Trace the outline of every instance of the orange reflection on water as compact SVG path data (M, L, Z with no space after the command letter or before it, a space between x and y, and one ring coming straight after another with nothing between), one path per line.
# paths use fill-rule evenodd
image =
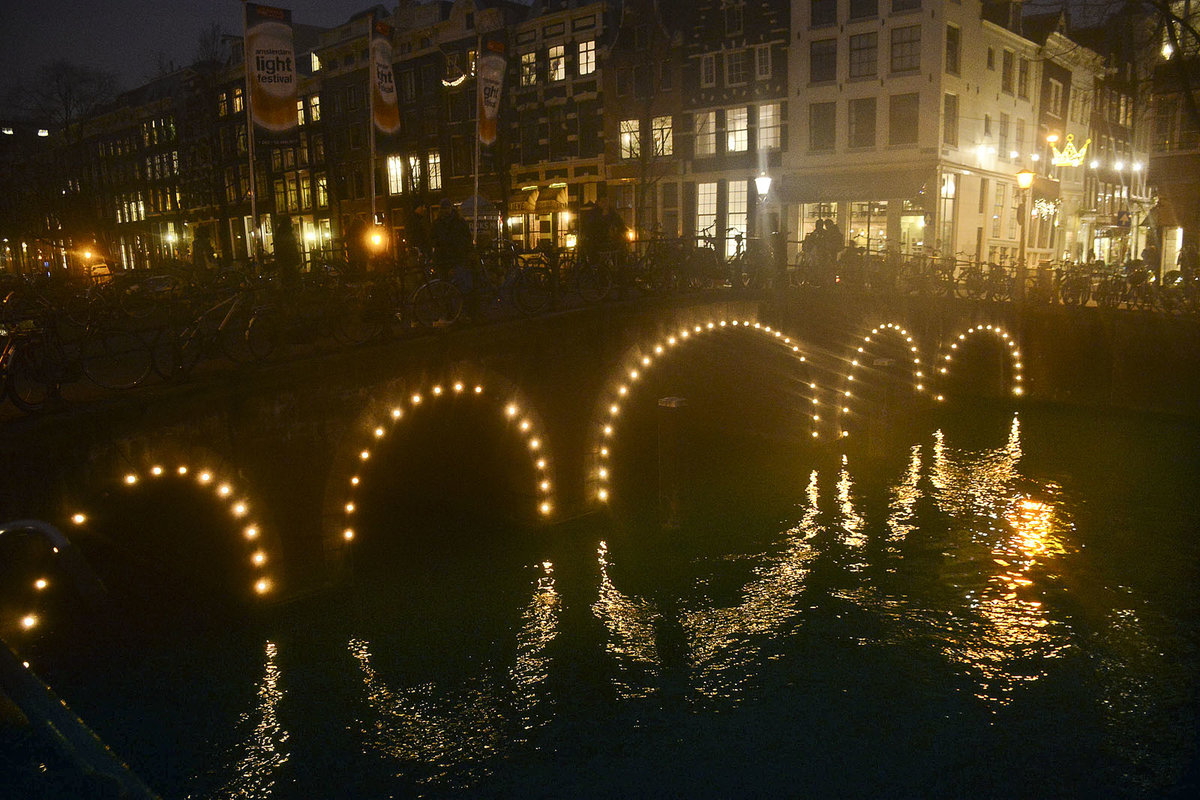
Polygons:
M238 723L239 729L249 724L253 726L239 747L243 752L233 769L235 774L214 796L221 798L256 798L269 796L273 791L277 772L290 758L285 746L290 736L278 719L278 705L285 694L279 686L280 670L276 662L278 648L272 641L265 644L265 664L264 673L257 690L258 702L253 710L242 715Z
M639 673L657 674L660 663L656 637L656 628L663 618L655 606L648 601L628 597L615 587L610 576L607 543L601 541L597 551L600 575L599 596L592 606L593 615L603 624L609 634L604 649L616 658L621 668L615 681L618 693L624 698L643 697L652 694L653 690L638 677Z

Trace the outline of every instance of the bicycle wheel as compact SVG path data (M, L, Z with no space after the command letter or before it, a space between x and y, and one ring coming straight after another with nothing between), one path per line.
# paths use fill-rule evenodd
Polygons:
M601 264L586 263L576 265L576 276L578 293L585 302L593 303L598 302L607 297L613 285L612 275L605 265Z
M47 403L56 394L56 388L49 376L51 371L49 361L50 355L45 343L35 340L11 343L4 367L5 391L12 402L21 410L27 413L36 413L44 409Z
M248 322L245 331L245 342L247 351L254 360L261 361L268 359L279 349L283 335L282 321L277 313L272 309L265 307L255 312Z
M133 331L114 330L110 331L90 331L80 343L79 363L82 373L97 386L108 389L130 389L142 383L153 369L153 353L145 341Z
M461 290L451 282L441 279L433 279L417 288L413 295L411 303L414 317L422 327L442 327L450 325L457 321L462 311L463 297Z
M1102 308L1110 309L1114 308L1118 305L1120 298L1120 289L1112 279L1103 279L1097 287L1096 292L1097 305Z
M981 271L974 269L970 269L959 276L957 289L959 296L975 299L981 298L987 292L987 282L985 276Z
M381 297L377 297L371 286L363 285L351 287L337 297L337 302L332 313L332 333L335 340L344 345L359 345L381 336L386 318L386 304Z
M553 290L549 268L531 267L522 270L517 277L513 290L513 302L517 309L525 315L534 315L540 313L549 307L553 299Z

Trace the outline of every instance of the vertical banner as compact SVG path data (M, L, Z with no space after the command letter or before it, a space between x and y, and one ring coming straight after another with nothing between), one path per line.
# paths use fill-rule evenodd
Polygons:
M297 84L290 11L246 2L245 7L246 44L245 53L251 116L255 125L265 131L274 134L287 133L297 128Z
M478 103L478 134L479 142L485 145L493 145L497 140L499 108L506 67L503 42L489 41L478 57L477 67Z
M392 60L392 51L390 40L392 30L391 26L381 21L373 21L370 44L370 78L371 104L373 123L378 131L385 134L393 134L399 130L400 122Z

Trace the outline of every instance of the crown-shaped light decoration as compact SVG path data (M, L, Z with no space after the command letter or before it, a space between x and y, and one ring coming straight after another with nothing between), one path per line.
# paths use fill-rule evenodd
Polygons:
M1086 140L1082 148L1077 150L1074 144L1074 134L1067 134L1065 147L1060 151L1051 143L1051 148L1053 152L1052 166L1067 166L1078 167L1083 163L1087 149L1090 144L1090 138Z

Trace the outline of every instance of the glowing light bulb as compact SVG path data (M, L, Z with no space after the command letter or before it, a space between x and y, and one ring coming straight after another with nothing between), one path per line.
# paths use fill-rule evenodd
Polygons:
M360 459L364 461L368 460L370 457L370 450L363 450L360 454Z
M351 485L355 486L359 485L360 481L360 480L359 476L353 476L350 480Z
M599 478L604 479L608 479L608 470L602 467L598 470L598 474Z
M539 484L539 488L544 492L550 490L550 482L544 480Z
M397 407L392 409L391 414L392 418L397 420L401 418L403 414L403 410Z
M38 617L33 614L29 614L21 618L21 626L27 630L31 629L38 624Z
M456 382L453 386L453 390L457 393L461 393L464 389L464 385L460 382Z
M519 425L519 429L523 432L527 431L531 428L531 423L527 420L523 420Z
M343 531L343 539L347 541L352 541L356 533L352 528L348 528Z
M80 525L86 522L87 518L85 514L81 513L76 513L72 515L71 520L75 525Z
M476 394L481 394L483 391L483 387L480 385L475 385L473 391Z
M345 508L346 513L354 513L355 509L355 504L352 502L345 504L344 508Z
M244 516L247 512L247 505L243 502L237 502L232 508L232 513L236 516Z
M163 475L163 467L156 465L151 468L150 472L153 476L157 477Z
M374 430L374 434L376 438L380 438L384 436L385 431L382 427L378 427Z
M535 467L539 470L545 470L547 465L547 461L543 458L539 458L535 463Z
M199 474L198 479L200 483L205 484L211 482L212 478L212 474L206 471Z
M40 578L34 581L34 588L40 591L46 589L48 585L48 581L44 578Z
M539 449L541 444L539 439L534 438L529 441L529 445L530 449L535 450Z
M260 594L265 594L271 589L271 582L264 578L258 580L255 584L255 591Z
M256 551L252 556L252 563L256 565L263 565L266 561L266 554L262 551Z
M128 485L133 485L137 483L138 479L135 474L130 473L124 476L124 482Z
M550 514L552 507L549 502L543 502L539 507L540 512L544 515Z
M443 390L440 385L437 385L432 388L432 392L435 396L439 396L442 394Z
M247 526L244 530L244 534L245 538L249 540L253 540L257 538L259 534L259 530L256 526L250 525L252 526Z
M181 466L176 470L180 476L185 476L188 472L188 466Z
M598 499L602 501L607 501L609 496L608 490L603 488L597 491L597 495Z
M218 487L217 494L223 497L225 497L232 493L232 488L227 484L223 484Z

